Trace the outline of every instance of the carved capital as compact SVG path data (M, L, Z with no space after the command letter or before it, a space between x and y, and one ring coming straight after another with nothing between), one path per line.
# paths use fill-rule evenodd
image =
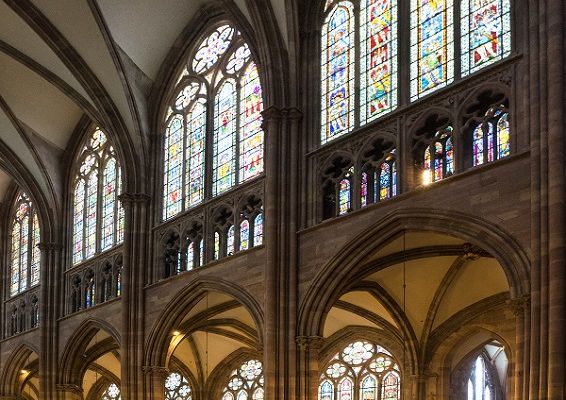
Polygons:
M142 369L143 373L149 375L160 376L165 377L169 374L169 370L165 367L161 366L143 366Z
M56 387L57 391L63 392L76 394L77 395L82 396L83 390L80 386L73 384L57 384Z
M293 107L284 109L285 116L290 120L293 120L298 121L302 119L303 115L303 114L298 108Z
M62 245L58 243L52 242L41 242L36 246L42 251L57 251L62 250Z
M507 304L515 316L520 316L525 312L523 311L529 307L530 307L530 295L523 295L523 296L516 298L510 299L506 301Z
M262 114L263 119L264 123L271 121L277 120L281 120L283 117L283 113L282 109L279 108L274 106L272 106L268 108L263 110L261 114Z
M149 203L151 199L152 198L148 195L144 193L123 193L118 196L118 198L123 204L142 203Z
M323 344L323 338L319 336L296 336L295 340L299 349L304 351L309 350L320 350Z

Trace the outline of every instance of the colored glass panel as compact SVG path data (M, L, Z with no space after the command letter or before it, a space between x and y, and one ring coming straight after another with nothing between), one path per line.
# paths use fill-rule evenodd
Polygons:
M118 199L118 211L117 234L116 244L122 243L124 239L125 225L125 211L121 201ZM117 180L117 187L118 185L117 193L122 195L122 177L120 165L118 163L117 172L118 175Z
M350 186L351 188L350 180L345 178L340 181L339 188L339 214L341 215L345 214L350 210L351 202L351 193Z
M30 274L30 286L33 286L39 284L40 272L40 261L41 251L39 247L40 239L40 234L39 219L37 213L34 213L33 217L32 230L32 258Z
M220 236L218 232L215 232L214 239L214 259L217 260L219 259L220 255Z
M397 0L362 0L360 14L361 69L360 84L361 91L360 106L361 115L360 120L362 124L369 122L395 108L397 104Z
M352 3L348 1L342 1L331 10L327 17L322 30L322 37L321 46L322 50L321 61L321 75L322 79L321 88L321 140L323 144L350 131L354 125L354 114L355 58L355 37L354 8Z
M187 118L187 133L185 153L185 186L185 208L189 208L198 204L204 199L205 153L206 129L206 108L204 99L199 99L193 106L191 111Z
M381 167L381 171L380 175L379 184L380 188L379 193L379 200L383 200L391 197L391 166L387 163L384 162Z
M164 158L165 162L164 169L164 199L163 218L167 219L177 214L181 211L182 191L182 172L183 150L183 118L179 115L175 115L170 121L167 128L165 138L165 153Z
M368 174L364 171L361 176L361 207L364 207L368 205Z
M334 385L330 382L326 380L320 384L319 389L319 400L334 400Z
M353 383L351 379L347 378L344 378L340 383L338 390L338 397L337 395L338 400L352 400L353 396Z
M378 390L376 379L370 375L365 378L362 382L361 389L361 400L377 400L377 388Z
M499 119L497 123L497 144L498 158L502 158L506 157L510 155L510 127L509 122L508 113L504 113Z
M237 114L236 105L236 91L235 82L229 80L223 83L215 100L215 114L213 146L213 195L217 195L222 193L231 188L235 183L236 130L236 118Z
M12 228L11 258L11 266L10 291L11 295L16 295L19 291L19 284L20 262L20 223L17 221L15 221Z
M199 266L203 266L204 264L204 240L201 239L199 245Z
M263 158L264 134L261 125L263 120L261 114L263 110L262 93L257 66L255 63L251 62L241 79L240 131L239 138L239 150L240 158L239 163L240 167L239 176L240 183L258 175L263 171Z
M102 221L101 250L106 250L114 245L114 241L116 210L117 178L116 173L117 171L116 164L114 157L107 160L103 173L102 214Z
M488 130L486 140L487 138L487 150L488 162L491 162L495 160L494 136L494 126L492 122L488 122L487 124L487 128ZM485 159L485 155L484 153L484 157Z
M511 50L511 25L510 0L461 0L461 44L462 52L461 61L462 75L465 76L510 55Z
M98 181L98 172L96 169L91 172L87 182L86 193L86 212L85 235L85 258L89 258L95 254L96 250L97 220Z
M391 165L391 171L392 169L391 176L391 196L393 197L397 195L397 163L394 161Z
M397 373L392 371L386 375L383 379L382 388L382 400L400 400L400 379Z
M226 68L227 72L231 74L234 74L240 71L243 67L249 60L251 56L251 52L247 44L244 44L233 52L228 61Z
M410 50L411 60L411 81L410 88L411 100L419 98L447 85L453 80L454 70L453 15L453 0L411 0L411 15L410 19L411 33L411 46Z
M192 391L189 383L187 379L183 376L177 372L173 372L168 375L165 381L165 400L188 400L192 399Z
M245 219L241 222L240 227L240 250L246 250L249 248L250 244L250 236L249 222Z
M235 249L234 244L235 238L234 225L230 226L227 232L226 247L226 254L229 256L234 254Z
M261 245L263 242L263 214L258 214L255 219L254 222L254 240L253 245L256 246Z
M434 181L438 181L443 178L443 174L444 148L442 142L436 142L434 145L435 152L434 155L434 172L433 170Z
M232 400L235 398L238 400L248 400L246 399L261 400L264 398L264 390L263 386L264 382L262 362L255 360L250 360L245 362L238 368L233 370L223 391L222 400Z
M115 384L113 383L108 386L108 387L102 395L101 400L121 400L121 396L119 387Z
M484 163L484 138L483 129L481 123L473 130L473 166L480 165Z
M83 260L84 241L83 243L84 235L84 211L85 189L86 184L85 184L84 180L80 179L75 186L73 212L73 263L75 264Z
M448 176L452 175L454 172L454 150L452 140L452 138L450 137L446 139L445 146L445 155L444 159L445 165L445 175Z

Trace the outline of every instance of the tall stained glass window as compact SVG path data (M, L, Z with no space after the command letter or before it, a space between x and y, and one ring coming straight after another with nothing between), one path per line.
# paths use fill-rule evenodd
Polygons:
M494 161L498 159L504 158L510 155L510 137L509 114L505 110L504 106L488 110L483 120L473 128L471 141L472 147L472 166L475 166Z
M232 372L224 389L221 396L221 400L263 400L264 396L264 380L262 363L258 360L250 360L245 362Z
M454 40L453 17L453 0L411 0L410 34L411 42L410 51L411 59L410 74L411 78L410 93L411 100L417 99L451 83L454 77Z
M10 293L13 296L24 291L29 288L39 284L40 268L40 250L38 246L40 239L40 232L38 215L33 204L27 194L21 192L17 197L14 207L14 212L12 221L11 242Z
M510 0L461 0L461 62L462 76L466 76L511 54L511 27Z
M97 253L108 249L122 242L124 233L124 210L118 199L122 187L121 178L121 169L114 149L107 139L106 134L97 127L83 148L80 158L80 168L75 180L73 196L73 245L72 256L73 264L79 263L93 256Z
M253 61L250 49L239 32L229 24L218 27L202 40L190 56L177 81L165 120L163 156L163 220L168 219L203 202L206 196L215 196L225 192L240 183L258 176L263 172L264 133L262 127L263 96L257 64ZM204 179L208 167L212 172L211 180ZM210 182L208 188L204 182Z
M494 395L493 386L490 379L489 373L486 367L484 356L480 355L476 359L472 368L468 381L467 400L494 400Z
M171 372L167 377L165 381L165 400L192 400L192 391L188 380L184 376L177 372Z
M358 341L349 344L329 361L320 377L319 386L319 400L399 400L401 396L401 379L400 368L389 351L378 345L364 341Z
M321 140L322 144L348 133L356 126L366 124L397 107L397 0L361 0L358 10L351 1L327 1L321 40ZM360 90L356 92L357 80Z

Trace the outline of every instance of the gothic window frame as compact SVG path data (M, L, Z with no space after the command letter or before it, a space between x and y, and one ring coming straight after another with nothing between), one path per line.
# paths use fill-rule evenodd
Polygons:
M401 399L404 384L402 370L398 361L390 351L373 341L362 339L353 340L342 346L322 365L317 386L317 400L341 400L341 390L349 390L349 399L354 400L361 400L364 389L370 389L363 386L368 377L372 377L376 382L374 388L375 400L382 399L385 388L385 380L393 373L397 378L396 387L397 399ZM359 349L363 349L364 353L359 353ZM345 382L350 382L344 387ZM359 356L359 360L355 358Z
M246 34L231 21L221 19L200 32L198 37L180 59L175 82L169 82L167 101L162 107L160 131L159 180L158 222L166 222L188 211L202 206L208 201L221 197L242 185L262 178L265 173L265 133L261 126L263 119L261 115L265 102L265 92L261 82L262 68ZM222 130L217 123L222 113L218 113L220 93L230 81L234 83L232 116L227 123L233 123L231 134L232 142L227 151L233 153L230 162L230 182L227 187L222 186L222 178L214 178L219 170L215 166L220 158L215 149L219 142L216 137ZM189 132L187 119L198 102L204 104L204 120L199 129L204 137L201 142L200 179L197 183L199 194L194 202L189 201L190 170L188 163L190 158L187 154L191 147L186 145L196 130ZM176 162L181 172L174 178L167 166L168 160L172 157L169 153L168 131L171 123L176 118L181 119L180 156ZM207 65L210 54L204 51L205 45L218 32L223 33L226 28L232 31L229 36L230 42L213 64ZM253 161L244 163L245 154L251 154ZM176 200L170 203L168 197L175 193ZM190 86L199 85L191 92ZM246 74L250 69L255 71L250 75ZM204 70L197 69L204 63ZM253 110L247 116L247 109ZM253 98L253 103L245 102ZM246 82L248 76L254 77ZM173 186L178 179L178 186ZM246 61L240 62L242 56ZM226 165L222 162L218 167Z
M466 143L467 148L469 166L472 168L480 167L508 157L513 153L511 148L512 142L511 113L505 101L500 103L502 104L489 107L483 116L471 119L468 124ZM505 147L502 151L501 134L503 127L500 125L503 121L507 137Z
M120 385L113 382L112 382L102 388L103 390L100 396L100 400L122 400L121 393Z
M39 244L41 240L41 227L39 214L34 203L28 194L21 190L18 190L13 201L10 213L9 238L9 246L10 253L8 277L9 275L8 288L7 292L9 298L13 298L39 285L41 273L41 252L39 248ZM16 245L14 236L17 235L19 244ZM22 281L22 276L25 276L25 281ZM15 230L18 226L19 228L16 234ZM25 222L25 226L22 226L22 222ZM22 245L22 240L26 242ZM17 263L15 258L17 255Z
M121 245L124 239L125 211L122 203L119 198L124 188L124 174L118 150L106 131L98 126L91 125L85 132L83 139L77 149L70 175L69 217L70 239L69 253L70 267L73 268L91 260ZM96 180L96 199L94 205L88 203L89 181L93 175ZM107 185L113 185L110 214L110 208L105 208L105 198L104 193ZM104 234L103 230L107 225L105 219L109 221L108 215L111 215L112 239L110 245L104 242L108 237L109 233ZM89 232L88 212L93 210L95 214L93 232ZM114 164L114 180L106 181L107 166ZM80 186L82 181L82 198L78 197ZM82 243L79 251L77 246L79 242ZM90 245L92 250L87 250Z
M165 379L165 400L193 400L195 397L195 391L190 377L185 375L184 373L179 370L175 369L168 374ZM177 374L179 378L177 385L173 385L172 378L176 379ZM188 392L182 388L188 388Z

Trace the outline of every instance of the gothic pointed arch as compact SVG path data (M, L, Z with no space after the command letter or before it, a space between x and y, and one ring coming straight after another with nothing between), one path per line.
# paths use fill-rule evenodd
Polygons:
M31 344L27 343L22 343L14 350L6 361L0 379L0 395L11 396L18 396L22 394L22 390L28 379L33 375L37 375L38 369L37 361L39 352L37 348Z

